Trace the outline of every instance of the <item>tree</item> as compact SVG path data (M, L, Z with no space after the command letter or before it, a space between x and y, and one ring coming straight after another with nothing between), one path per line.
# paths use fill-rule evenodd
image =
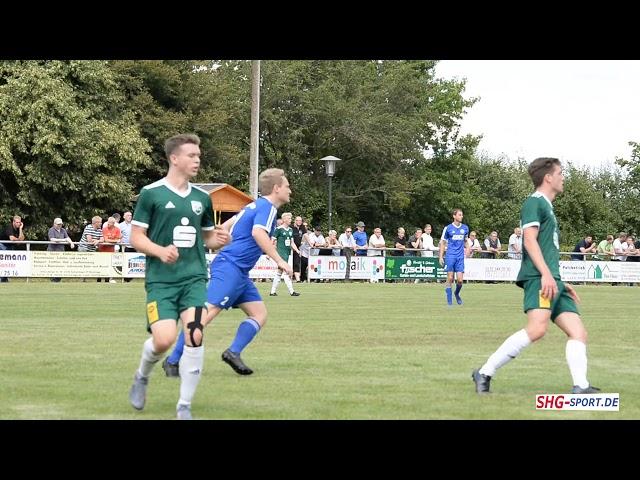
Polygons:
M131 202L133 181L143 167L148 164L148 143L141 137L135 118L127 106L112 73L104 61L2 61L0 66L0 210L5 219L16 213L25 217L27 239L43 238L55 217L62 217L73 230L79 230L83 219L128 207Z

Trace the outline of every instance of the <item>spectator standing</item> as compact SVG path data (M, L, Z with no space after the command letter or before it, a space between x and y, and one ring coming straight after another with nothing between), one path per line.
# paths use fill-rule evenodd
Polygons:
M73 250L74 244L66 231L63 227L63 223L62 219L58 217L54 219L53 225L48 232L48 238L50 242L55 242L49 244L46 251L65 251L64 244L68 243ZM50 279L53 282L61 282L61 277L54 277Z
M332 249L331 251L333 256L339 256L340 254L340 248L333 248L335 247L339 247L341 246L338 239L337 238L337 231L335 230L329 230L328 235L327 242L327 246L331 248Z
M598 255L604 260L608 260L612 259L615 253L614 251L613 244L614 239L613 235L607 235L606 239L602 240L598 245L597 250Z
M522 251L522 235L520 227L516 227L513 234L510 236L508 246L508 257L511 259L520 260L522 257L521 253Z
M373 234L369 239L368 243L369 247L367 252L367 256L383 256L383 251L378 249L385 247L385 240L383 236L379 227L376 227Z
M84 228L78 247L78 251L87 252L96 252L98 243L102 240L102 218L99 216L94 216L91 223Z
M627 245L627 249L624 251L627 255L627 262L636 262L640 261L640 251L636 248L636 244L634 242L634 238L632 235L628 235L626 241Z
M78 252L96 252L98 243L102 241L102 218L99 216L94 216L91 223L85 226L78 247ZM101 278L97 278L97 282L101 282ZM85 278L83 282L87 279Z
M121 242L123 245L122 251L127 252L135 252L134 248L130 246L130 239L132 224L132 214L130 211L126 211L123 216L123 221L117 224L117 225L121 232Z
M613 243L614 253L617 255L611 259L617 261L625 261L626 259L625 252L627 244L626 243L627 234L624 232L620 232L618 237Z
M123 221L118 224L117 225L121 232L122 238L121 236L122 250L124 252L135 252L135 250L130 244L130 239L132 224L132 213L129 211L125 211L123 215ZM133 279L129 278L124 278L124 282L129 282ZM126 258L122 260L126 263Z
M352 255L355 250L356 246L355 240L352 234L352 227L346 227L344 233L340 235L338 241L342 249L343 254L346 258L346 263L345 280L350 280L351 260Z
M397 235L394 241L394 246L395 250L391 253L395 256L404 256L406 248L407 243L407 239L405 234L405 230L402 226L397 229Z
M114 253L116 244L119 243L121 239L121 232L116 224L116 220L113 216L108 218L106 225L102 230L103 241L98 246L98 251L101 252ZM105 278L105 282L116 283L116 280L112 278Z
M308 236L309 236L309 232L305 232L302 237L300 247L299 249L300 253L300 262L301 260L300 269L300 281L303 282L307 280L308 276L308 271L307 273L308 266L308 262L311 249Z
M485 239L484 244L484 251L481 255L482 258L495 259L500 251L501 249L501 244L496 231L492 231L490 235Z
M356 225L357 231L352 234L356 242L356 246L359 248L355 251L357 256L362 256L366 255L366 250L368 247L368 236L365 231L365 224L363 221L359 221Z
M433 237L431 236L432 228L431 224L426 224L423 231L421 239L422 243L422 248L425 249L421 252L421 256L426 257L433 257L435 252L439 251L439 246L434 245Z
M421 228L418 228L412 236L408 238L408 243L407 248L412 249L422 249L422 238L423 232ZM405 255L410 256L414 256L419 255L419 252L414 251L410 250L406 251Z
M471 231L467 240L467 249L465 253L467 258L471 258L473 255L482 251L482 246L477 238L477 234L475 231Z
M110 217L113 217L115 221L115 225L118 226L121 218L120 214L116 212ZM107 226L108 222L108 219L105 223L104 221L102 228L104 228Z
M322 235L320 226L314 226L314 232L309 234L308 237L309 243L311 247L311 255L316 256L320 254L320 248L324 248L326 245L326 241L323 235Z
M297 216L294 221L294 223L292 226L293 236L293 240L295 244L299 251L293 250L293 265L294 275L297 282L301 281L301 271L302 267L301 262L301 257L299 252L302 240L302 236L307 232L305 225L303 225L303 220L301 216Z
M583 261L587 258L585 254L596 253L597 249L597 245L593 241L592 235L588 235L578 242L574 248L573 252L576 253L571 255L571 261Z
M12 223L8 225L6 229L0 233L0 240L22 241L25 239L23 231L23 223L21 217L17 215L15 215L12 220ZM0 250L15 250L20 247L16 244L11 243L9 244L4 244L0 243ZM0 277L0 282L8 282L8 277Z

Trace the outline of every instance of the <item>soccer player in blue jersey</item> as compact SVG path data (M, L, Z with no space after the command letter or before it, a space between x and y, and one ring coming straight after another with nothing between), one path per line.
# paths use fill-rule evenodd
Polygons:
M254 372L242 362L240 354L265 324L267 319L267 309L256 287L249 277L249 272L254 266L263 252L276 262L277 267L291 276L292 270L287 261L281 257L271 239L276 226L277 209L290 201L291 191L283 170L272 168L262 172L259 177L259 185L262 196L247 206L235 216L223 224L223 228L228 229L233 241L221 250L210 266L211 276L207 294L208 314L203 322L205 326L215 318L221 310L233 307L241 308L247 317L239 326L235 337L229 348L222 353L222 359L239 375L249 375ZM162 363L167 376L180 376L176 367L182 354L185 334L181 333L172 354Z
M439 264L444 267L447 273L446 292L447 305L452 306L452 286L454 273L457 273L457 282L455 292L455 297L458 304L462 305L462 300L460 294L463 284L465 250L467 249L467 244L466 240L469 233L469 229L467 225L461 223L463 218L463 213L461 209L457 208L452 211L453 222L445 227L441 237L439 255ZM445 260L442 259L445 251L445 244L447 247Z

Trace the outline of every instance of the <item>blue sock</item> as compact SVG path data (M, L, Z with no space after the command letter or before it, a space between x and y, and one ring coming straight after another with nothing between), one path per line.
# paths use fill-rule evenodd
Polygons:
M459 293L462 288L463 284L456 284L455 295L457 298L459 295Z
M184 332L185 331L181 330L175 345L174 349L168 358L168 362L172 364L178 364L183 353L185 343L184 336Z
M451 287L448 287L444 290L446 291L447 303L450 304L452 303L452 291Z
M260 329L260 325L252 318L246 318L239 326L234 340L229 349L232 353L238 354L251 342Z

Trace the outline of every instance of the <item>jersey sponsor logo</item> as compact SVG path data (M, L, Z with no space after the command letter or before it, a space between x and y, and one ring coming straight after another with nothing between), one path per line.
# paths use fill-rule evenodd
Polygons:
M462 240L464 239L464 235L462 234L455 234L451 236L452 241L453 240Z
M173 230L173 243L176 247L183 248L190 248L194 246L196 241L196 230L193 226L189 225L189 220L187 217L183 217L181 220L182 225L176 226Z
M169 209L176 208L174 204L170 201L165 205L165 209Z
M203 209L202 203L200 201L196 201L192 200L191 203L192 210L196 215L200 215L202 213Z

